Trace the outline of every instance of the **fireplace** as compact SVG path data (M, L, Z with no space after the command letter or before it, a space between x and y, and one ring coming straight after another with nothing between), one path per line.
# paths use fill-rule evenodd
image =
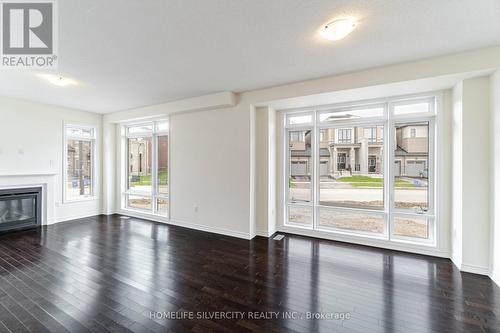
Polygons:
M33 188L0 189L0 233L8 231L28 229L29 228L35 228L41 225L42 187L31 187Z

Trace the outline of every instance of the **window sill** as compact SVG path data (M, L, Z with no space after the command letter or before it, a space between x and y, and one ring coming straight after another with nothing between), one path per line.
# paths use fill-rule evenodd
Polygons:
M371 246L388 249L413 253L449 258L449 251L441 249L435 244L402 241L394 239L390 240L381 238L371 237L355 234L346 234L344 233L321 230L306 230L303 228L292 227L289 225L282 225L277 227L277 231L311 237L356 244L367 246Z
M91 196L93 197L86 197L77 199L67 200L68 199L63 200L63 204L71 204L84 202L95 201L99 200L99 197L95 196Z
M125 208L121 208L121 212L125 213L123 214L129 213L132 215L136 214L138 218L145 217L154 218L152 217L163 219L161 220L167 222L169 221L169 217L168 215L164 215L153 213L151 212L138 209Z
M147 197L151 197L153 196L152 192L146 192L136 191L132 191L128 190L128 191L123 192L123 194L128 195L133 195Z

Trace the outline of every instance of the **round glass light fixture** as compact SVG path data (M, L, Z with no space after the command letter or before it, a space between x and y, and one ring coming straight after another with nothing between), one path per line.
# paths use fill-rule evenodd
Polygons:
M356 20L352 18L341 18L343 19L338 19L330 22L323 26L320 33L322 37L328 40L334 41L342 39L352 32L355 28L357 24Z
M76 85L77 83L76 81L62 76L63 75L44 74L40 74L39 76L44 79L57 86L64 87L70 85Z

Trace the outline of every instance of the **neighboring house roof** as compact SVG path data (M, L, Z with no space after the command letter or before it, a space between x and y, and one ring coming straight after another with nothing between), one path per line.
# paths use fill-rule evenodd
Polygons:
M395 156L426 156L429 154L426 152L409 152L403 149L402 147L398 146L395 152Z
M291 152L291 156L294 157L308 157L312 156L311 153L311 148L309 147L304 150L292 150ZM320 151L320 156L323 157L329 157L330 155L329 150L326 148L321 148Z

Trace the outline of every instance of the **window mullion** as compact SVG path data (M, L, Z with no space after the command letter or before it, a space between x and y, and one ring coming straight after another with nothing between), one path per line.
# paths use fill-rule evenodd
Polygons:
M313 136L311 141L312 145L311 150L311 157L313 160L313 169L312 167L313 174L311 178L312 186L312 213L313 217L312 226L313 230L317 229L319 224L318 219L319 216L317 207L318 207L320 181L319 177L320 173L319 171L320 165L320 153L319 136L319 132L317 126L317 117L313 117L313 123L312 134Z
M386 201L385 208L387 215L386 221L387 237L390 241L392 236L393 222L392 212L394 207L394 164L395 138L394 123L392 117L393 111L393 107L392 103L386 103L387 117L384 136L387 140L384 140L384 156L386 163L385 169L386 179L384 188Z
M152 166L152 172L151 183L152 181L151 187L152 185L151 191L152 191L151 195L152 205L151 204L152 209L152 213L155 213L157 210L156 203L157 205L157 199L156 201L157 193L157 144L158 136L157 134L153 134L152 139L152 150L151 154ZM156 124L153 126L156 127Z

